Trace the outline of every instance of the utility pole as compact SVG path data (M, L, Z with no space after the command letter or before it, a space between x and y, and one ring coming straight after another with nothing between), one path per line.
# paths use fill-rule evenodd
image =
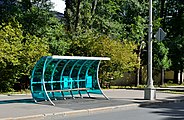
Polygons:
M156 97L156 90L153 85L152 72L152 35L153 37L152 33L153 35L152 30L152 25L153 27L152 22L152 0L149 0L149 23L148 38L148 78L147 82L148 82L147 84L147 88L145 88L144 95L144 99L149 100L154 100Z

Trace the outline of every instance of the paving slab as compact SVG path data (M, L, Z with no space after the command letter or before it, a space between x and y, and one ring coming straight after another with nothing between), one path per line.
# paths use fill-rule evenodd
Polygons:
M95 95L91 94L92 98L88 98L87 95L82 99L77 96L76 95L76 99L67 98L67 100L62 100L52 101L57 105L53 106L48 102L50 101L45 101L37 103L34 103L30 94L26 95L0 95L0 120L9 119L27 119L33 117L43 117L47 115L66 114L78 113L83 112L92 112L102 110L122 108L130 106L132 107L133 106L137 107L142 105L146 105L154 103L160 103L164 101L176 101L174 102L184 101L184 94L171 94L167 93L157 92L157 99L153 101L145 100L144 99L144 90L136 90L116 89L111 89L107 90L103 90L106 95L110 98L110 100L106 100L103 96L99 95Z

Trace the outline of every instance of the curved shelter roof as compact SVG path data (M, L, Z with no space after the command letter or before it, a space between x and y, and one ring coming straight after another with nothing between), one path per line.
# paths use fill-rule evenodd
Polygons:
M59 56L56 55L52 56L45 56L40 59L36 64L33 69L31 77L31 90L33 98L35 101L42 100L49 100L54 106L54 104L51 99L65 98L65 96L72 96L74 99L74 95L79 94L82 98L82 94L83 94L87 93L90 97L89 93L97 94L101 94L105 96L104 97L108 99L103 92L100 87L98 77L98 72L101 59L102 60L110 60L110 58L104 57L91 57L69 56Z

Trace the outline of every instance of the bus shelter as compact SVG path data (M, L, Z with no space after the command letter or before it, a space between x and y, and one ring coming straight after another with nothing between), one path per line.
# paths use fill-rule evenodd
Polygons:
M51 100L56 100L60 98L67 99L65 98L70 96L74 99L76 94L80 95L81 99L83 96L81 95L86 94L90 97L90 93L95 94L102 94L107 100L108 98L103 92L101 89L98 78L98 72L101 59L102 60L110 60L110 58L104 57L89 57L67 56L59 56L53 55L55 56L45 56L38 60L36 64L33 69L31 77L31 86L30 84L32 96L35 102L45 100L45 101L49 100L51 104L55 105L53 101Z

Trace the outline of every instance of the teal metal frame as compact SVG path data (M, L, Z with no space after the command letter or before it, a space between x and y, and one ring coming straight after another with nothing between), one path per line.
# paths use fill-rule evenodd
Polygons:
M74 95L79 94L82 99L82 95L87 93L90 98L90 93L95 94L101 94L107 99L109 99L103 92L100 86L98 78L98 72L101 60L110 60L110 58L104 57L89 57L67 56L59 56L53 55L55 56L45 56L41 58L38 60L33 69L31 77L31 85L30 85L32 96L35 102L45 100L45 101L49 100L52 105L55 105L53 101L51 100L55 99L56 100L60 98L66 99L65 96L72 96L72 98L75 98Z

